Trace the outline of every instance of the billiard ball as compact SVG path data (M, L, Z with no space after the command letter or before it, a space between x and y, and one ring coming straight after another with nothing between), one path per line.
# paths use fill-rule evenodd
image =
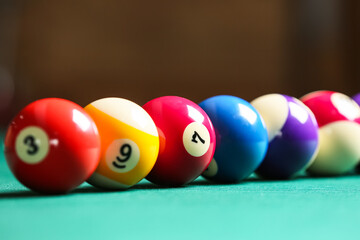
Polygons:
M317 153L318 147L318 126L315 118L311 111L298 99L286 95L276 94L268 94L255 99L250 103L257 109L264 120L267 127L269 142L269 147L263 162L256 171L256 174L263 178L274 179L286 179L294 177L305 169L313 160Z
M315 175L337 175L344 174L352 170L358 163L360 159L360 107L349 97L341 93L330 91L318 91L307 94L300 99L309 107L314 114L320 127L319 134L319 153L318 155L308 169L308 173Z
M352 95L352 99L360 106L360 93L357 94L353 96ZM360 172L360 165L359 163L356 167L357 172Z
M98 127L101 141L101 151L100 162L96 170L87 182L96 187L108 189L125 189L134 185L144 178L150 171L154 165L159 151L159 138L156 126L151 118L142 107L131 101L121 98L104 98L95 101L86 106L85 110L94 120Z
M352 98L359 106L360 104L360 93L357 94L352 97Z
M232 183L239 182L253 173L263 160L268 146L268 138L266 128L264 122L258 112L246 101L238 97L225 95L210 97L199 104L209 116L214 126L216 135L216 148L214 156L209 166L202 175L205 178L215 182L226 183Z
M146 103L143 107L150 115L153 119L158 129L160 140L160 148L159 155L154 167L147 177L149 181L159 185L174 186L180 186L189 183L199 176L208 166L213 156L215 148L215 134L213 126L207 114L195 103L185 98L174 96L164 96L152 100Z
M8 165L15 176L23 185L35 191L46 193L64 193L70 191L85 181L94 171L99 163L100 145L100 140L97 128L95 124L88 114L78 105L67 100L54 98L49 98L36 101L25 107L12 121L7 131L5 139L5 154Z

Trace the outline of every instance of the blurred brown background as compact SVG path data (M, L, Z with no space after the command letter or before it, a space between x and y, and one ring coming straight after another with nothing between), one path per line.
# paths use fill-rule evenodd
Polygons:
M185 97L197 102L214 95L231 94L250 100L263 94L277 92L299 97L311 91L323 89L335 90L350 95L360 92L360 0L313 0L293 1L287 0L175 1L118 1L114 0L94 1L59 1L55 0L39 1L1 0L0 5L0 95L4 99L13 99L13 104L2 109L2 121L33 100L46 97L58 97L70 99L83 106L99 98L114 96L130 99L140 104L162 95L176 95ZM10 94L14 90L14 97Z

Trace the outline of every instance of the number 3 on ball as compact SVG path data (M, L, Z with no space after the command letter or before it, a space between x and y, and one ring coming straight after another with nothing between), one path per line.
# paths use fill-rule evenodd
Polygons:
M16 139L15 149L18 156L23 162L30 164L36 164L41 162L47 155L49 151L49 139L45 131L39 127L33 126L29 126L31 127L24 128L18 135Z

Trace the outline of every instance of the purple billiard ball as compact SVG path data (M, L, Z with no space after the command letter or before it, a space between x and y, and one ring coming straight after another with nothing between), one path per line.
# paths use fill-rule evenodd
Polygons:
M352 98L359 106L360 104L360 93L357 94L352 97Z
M313 114L302 102L295 98L289 96L278 94L268 94L255 99L251 103L263 118L267 127L269 141L269 145L267 153L262 163L256 171L257 175L264 178L273 179L286 179L294 177L300 172L308 167L316 155L318 150L318 125Z

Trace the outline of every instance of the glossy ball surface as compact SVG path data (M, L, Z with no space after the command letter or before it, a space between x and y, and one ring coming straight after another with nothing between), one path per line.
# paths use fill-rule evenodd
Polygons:
M352 170L358 163L360 159L360 107L349 97L340 93L329 91L319 91L310 93L301 98L301 99L313 112L319 124L320 129L319 132L319 153L312 165L308 168L308 172L315 175L338 175L346 173Z
M357 94L352 97L352 98L359 106L360 104L360 93Z
M17 179L25 186L35 191L47 193L65 193L75 188L89 178L96 168L99 162L100 144L100 140L97 128L93 121L87 113L81 107L74 103L63 99L50 98L36 101L25 107L12 121L8 129L5 139L5 153L7 162L11 170Z
M352 97L352 98L360 107L360 93L357 94ZM357 171L360 172L360 164L358 164L357 167Z
M85 111L93 118L98 127L101 140L101 151L100 162L97 169L87 182L99 188L114 189L124 189L132 186L144 178L154 166L159 150L159 136L155 125L148 113L137 104L128 100L120 98L105 98L93 102L85 107Z
M229 183L239 182L253 173L263 160L267 150L268 144L268 138L265 125L260 115L251 104L240 98L233 96L222 95L212 97L205 100L199 104L209 116L214 126L216 134L216 140L217 144L214 156L209 166L203 174L203 177L216 182Z
M318 146L318 126L315 118L311 111L299 100L289 96L277 94L268 94L255 99L251 103L259 112L263 118L267 127L269 139L269 146L268 151L263 162L256 171L258 175L264 178L277 179L285 179L293 177L298 173L306 168L312 161L317 154Z
M200 175L208 166L213 156L215 148L215 134L213 126L207 114L195 103L185 98L174 96L166 96L151 100L143 106L153 119L158 129L160 140L160 149L158 159L153 169L147 177L148 180L156 184L171 186L178 186L186 184L192 181Z

